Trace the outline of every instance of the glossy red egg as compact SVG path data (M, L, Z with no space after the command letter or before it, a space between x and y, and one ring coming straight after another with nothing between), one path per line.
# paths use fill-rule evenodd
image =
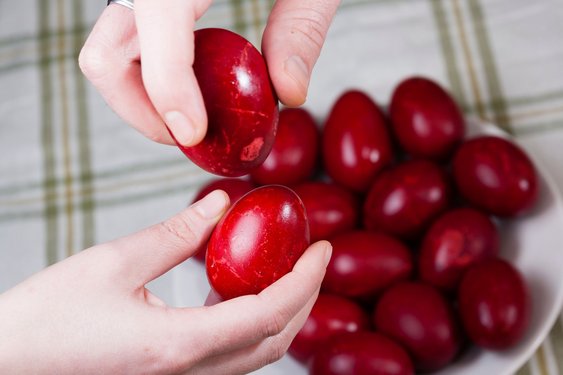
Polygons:
M203 141L192 147L178 146L194 163L209 172L226 177L242 176L258 166L265 160L273 145L278 121L278 101L270 81L268 72L264 58L252 44L242 37L230 31L222 29L203 29L195 31L195 58L193 67L204 101L208 118L208 126L207 133Z
M310 314L305 323L294 339L289 348L288 352L295 358L304 363L310 360L321 344L325 342L329 337L346 332L351 332L366 331L370 329L370 322L369 317L365 311L356 303L348 299L342 297L320 293L312 309Z
M420 160L410 160L383 172L377 177L370 189L364 204L364 224L367 229L382 231L397 236L402 239L410 240L420 235L430 225L431 221L446 209L449 203L450 188L445 172L438 166L430 161Z
M295 185L306 180L311 177L315 170L319 159L319 153L320 133L314 120L307 110L300 108L286 108L280 111L277 135L270 153L264 162L251 172L250 176L256 183L264 185L269 184Z
M323 345L319 349L312 362L310 375L414 375L413 365L408 355L403 348L389 338L374 332L357 332L344 334L332 337Z
M306 208L310 228L311 240L313 242L324 239L328 239L335 235L349 230L355 227L359 220L359 201L352 193L344 188L333 183L321 182L306 182L298 185L294 188L295 192L300 196Z
M225 191L228 195L232 204L244 195L257 187L251 181L237 178L218 178L210 181L200 188L192 202L193 203L201 199L213 191L219 189ZM205 248L200 250L195 254L194 259L205 263Z
M413 156L419 158L427 158L435 160L442 160L450 156L456 147L463 139L465 132L465 122L462 113L454 100L447 91L434 81L421 77L412 77L401 82L396 88L392 96L390 107L390 115L393 129L397 139L404 150Z
M207 276L212 287L224 300L248 294L256 294L289 272L303 253L309 244L309 230L305 208L299 197L289 188L279 185L268 185L251 191L233 204L215 227L208 244L206 259Z
M503 138L492 136L481 136L469 140L463 143L458 150L453 160L453 172L458 189L467 201L486 212L503 217L510 217L525 213L532 208L537 199L538 191L537 173L533 164L523 150L513 143Z
M373 100L363 92L351 90L344 93L335 103L324 126L322 144L322 155L326 172L336 183L358 192L366 191L377 174L393 161L393 152L385 118L382 112Z
M372 298L393 284L408 279L411 275L413 268L413 262L409 249L398 240L382 233L358 230L354 230L334 236L330 240L333 247L332 257L327 268L322 287L326 292L354 298Z
M374 317L376 329L401 344L410 354L416 369L420 371L436 371L444 367L454 359L460 347L459 327L454 319L452 309L444 297L434 287L418 282L405 282L393 286L384 293L376 305Z
M497 256L499 251L499 238L497 228L490 218L482 212L469 208L461 208L447 212L437 219L426 233L423 239L419 257L419 275L421 280L446 291L452 291L456 289L465 271L472 265L489 258Z
M474 343L482 347L490 349L506 349L518 343L528 326L531 307L527 286L520 272L509 263L501 259L491 259L470 268L464 276L460 285L458 297L461 320L467 334Z

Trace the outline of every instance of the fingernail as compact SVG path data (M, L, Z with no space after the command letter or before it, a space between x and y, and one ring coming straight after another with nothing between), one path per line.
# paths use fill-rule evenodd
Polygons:
M325 267L329 264L332 254L332 246L328 241L325 246L325 257L324 262L325 260Z
M184 146L191 146L195 135L195 130L193 125L187 117L182 113L178 111L170 111L165 114L164 119L166 123L177 142Z
M293 55L286 60L284 66L285 70L289 76L293 78L302 88L305 92L307 90L309 83L309 69L302 58L296 55Z
M228 202L227 198L226 193L220 190L215 190L203 198L199 201L193 204L192 208L200 215L205 219L212 219L222 214L226 207Z

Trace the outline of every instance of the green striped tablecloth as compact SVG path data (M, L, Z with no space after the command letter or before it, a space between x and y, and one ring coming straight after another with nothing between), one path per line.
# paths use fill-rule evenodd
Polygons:
M195 187L210 177L194 166L175 148L152 143L122 123L81 75L76 60L83 41L105 4L105 0L0 0L0 293L42 268L94 244L122 236L171 216L191 200ZM492 121L516 136L536 153L561 187L563 182L563 4L557 0L371 0L343 0L312 80L307 106L320 120L343 89L354 86L368 91L383 105L387 104L394 85L407 75L422 74L432 77L450 88L468 114ZM246 36L257 45L272 1L248 0L217 0L198 25L230 28ZM556 375L563 366L563 327L559 319L547 340L521 370L521 374ZM168 303L183 303L178 285L182 276L166 275L153 284Z

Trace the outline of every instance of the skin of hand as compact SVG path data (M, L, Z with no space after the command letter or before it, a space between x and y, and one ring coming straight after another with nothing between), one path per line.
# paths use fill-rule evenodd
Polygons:
M79 57L79 64L85 75L119 116L147 137L157 142L168 144L175 144L166 127L183 146L194 146L204 138L207 128L207 116L199 87L192 68L194 57L194 28L196 22L210 6L212 0L135 0L134 12L120 5L111 4L104 10L84 45ZM289 107L304 104L313 67L318 58L330 24L339 4L339 0L277 0L269 16L262 40L262 50L266 60L272 82L281 102Z
M205 242L228 205L228 196L218 189L170 219L133 235L90 248L47 268L0 295L0 373L25 374L236 374L247 373L279 359L285 352L293 338L304 323L316 299L331 252L330 244L324 240L311 245L289 273L257 295L249 295L210 305L216 299L211 293L205 307L171 308L145 288L147 283L194 254Z

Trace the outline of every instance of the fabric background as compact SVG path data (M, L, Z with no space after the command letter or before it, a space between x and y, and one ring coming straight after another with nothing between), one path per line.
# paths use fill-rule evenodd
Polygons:
M171 216L191 201L196 188L211 177L193 165L175 148L152 143L124 124L108 107L82 75L76 63L79 50L105 4L104 0L0 0L0 293L40 269L92 245L131 233ZM559 185L563 187L563 8L559 0L344 0L335 19L313 77L306 107L321 121L336 98L345 88L354 87L368 91L382 106L387 104L394 86L407 75L421 74L434 78L450 89L467 114L494 122L526 144L545 165ZM244 35L259 47L263 27L273 1L255 0L217 0L197 25L228 28ZM563 369L563 326L560 318L545 342L518 374L556 375ZM202 270L189 262L152 283L168 303L183 304L181 284L190 280L189 271L202 278Z

